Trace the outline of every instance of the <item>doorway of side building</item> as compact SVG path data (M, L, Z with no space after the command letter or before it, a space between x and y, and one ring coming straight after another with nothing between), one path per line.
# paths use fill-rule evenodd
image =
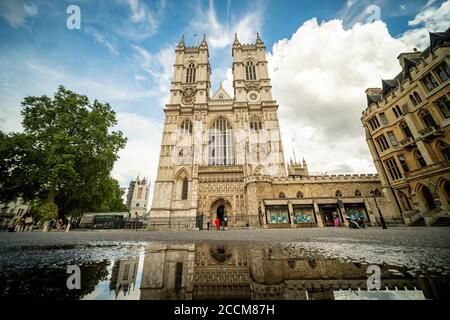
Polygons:
M426 204L428 210L432 210L436 208L437 206L435 202L434 198L430 190L427 186L422 186L421 188L421 192Z
M325 227L334 227L335 225L335 215L338 214L338 208L335 206L323 205L319 205L320 213L321 211L322 221Z
M444 195L448 205L450 205L450 182L446 180L445 180L442 185L441 190L442 190L442 194Z

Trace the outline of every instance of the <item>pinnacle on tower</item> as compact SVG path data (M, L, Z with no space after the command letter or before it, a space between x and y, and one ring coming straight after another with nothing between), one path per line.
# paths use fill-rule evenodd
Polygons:
M260 45L264 44L260 37L259 32L257 32L256 44L260 44Z
M182 35L180 42L178 46L180 48L184 48L185 46L184 39L184 35Z
M235 33L235 38L234 39L233 46L239 46L240 44L239 39L238 41L237 33Z
M203 47L207 47L206 36L204 33L202 41L200 46Z

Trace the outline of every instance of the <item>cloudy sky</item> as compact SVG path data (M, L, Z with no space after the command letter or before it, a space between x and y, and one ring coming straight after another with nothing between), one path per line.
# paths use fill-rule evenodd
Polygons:
M174 58L174 49L183 33L188 46L198 43L205 32L209 46L213 92L221 81L231 95L231 44L236 31L242 44L254 42L258 30L267 48L274 97L278 102L286 160L290 158L294 149L298 159L304 157L313 173L358 173L375 171L365 140L360 120L361 112L366 107L365 88L380 85L380 78L393 78L400 70L396 57L402 52L428 46L428 31L443 31L450 26L450 0L329 0L325 1L309 0L210 1L130 0L0 0L0 131L21 131L20 102L27 95L52 95L60 84L94 99L110 103L118 114L119 128L130 139L112 173L123 187L138 174L155 180L163 118L162 109L168 98ZM67 8L71 5L78 5L81 15L80 29L67 29Z

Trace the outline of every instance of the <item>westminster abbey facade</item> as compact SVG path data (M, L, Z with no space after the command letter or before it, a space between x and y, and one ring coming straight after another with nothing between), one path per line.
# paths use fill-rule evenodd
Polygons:
M350 212L364 215L368 223L377 223L379 209L389 216L389 203L383 195L384 190L376 174L309 176L306 162L298 163L285 161L277 111L279 106L273 98L264 43L258 34L254 44L241 44L236 35L232 46L233 94L229 95L221 85L211 97L211 69L207 42L205 36L199 46L186 47L183 37L177 47L171 89L170 101L164 109L165 117L157 174L150 216L149 229L187 229L204 228L208 218L223 220L227 217L229 227L282 227L295 228L307 226L333 226L346 220L344 215Z

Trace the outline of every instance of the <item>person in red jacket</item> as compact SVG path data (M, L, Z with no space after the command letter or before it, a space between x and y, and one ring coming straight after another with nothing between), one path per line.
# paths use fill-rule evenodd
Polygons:
M220 219L218 218L215 219L216 230L220 230Z

